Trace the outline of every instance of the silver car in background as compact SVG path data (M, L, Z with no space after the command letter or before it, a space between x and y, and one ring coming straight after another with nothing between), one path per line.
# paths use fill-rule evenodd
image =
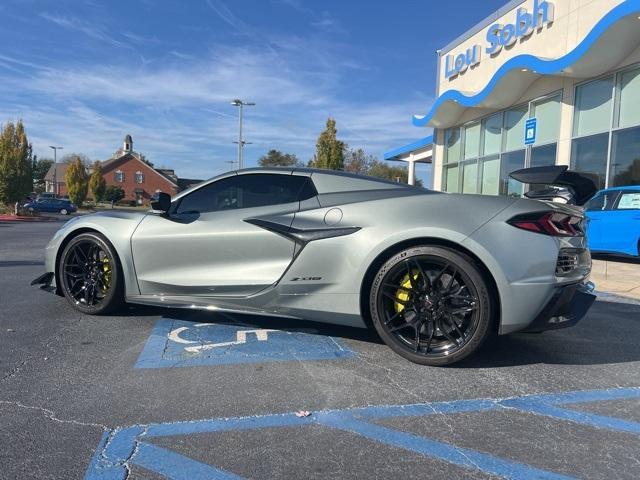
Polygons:
M447 365L473 354L490 335L526 331L536 332L570 326L582 318L593 302L592 285L587 282L592 262L584 240L584 214L580 207L523 198L446 194L372 178L323 170L290 168L286 169L249 169L225 173L172 198L162 193L150 212L140 213L114 211L76 217L60 228L46 248L46 272L33 282L66 297L74 308L88 314L101 314L121 306L124 302L294 318L358 327L374 327L385 343L400 355L418 364ZM556 171L544 173L540 183L563 177Z

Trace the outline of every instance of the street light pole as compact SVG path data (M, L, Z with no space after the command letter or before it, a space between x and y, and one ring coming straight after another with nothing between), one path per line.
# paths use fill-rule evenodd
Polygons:
M238 165L239 169L243 169L243 155L244 145L251 143L243 141L243 110L244 106L253 106L256 104L252 102L245 102L239 99L235 99L230 103L233 105L239 107L239 132L238 141L233 143L238 143Z
M53 191L54 195L58 196L57 167L57 150L61 150L65 147L59 146L50 146L51 150L52 148L54 152L54 157L53 184L54 182Z

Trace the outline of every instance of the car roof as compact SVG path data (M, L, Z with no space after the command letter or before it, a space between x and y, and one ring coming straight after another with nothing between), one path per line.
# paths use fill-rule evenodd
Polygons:
M377 177L367 176L349 172L333 170L291 166L293 167L255 167L238 170L229 171L204 181L183 191L172 197L172 202L212 182L237 175L260 174L301 175L313 177L315 185L319 193L348 191L355 190L400 189L406 189L427 190L422 188Z
M640 185L633 185L629 186L627 186L611 187L606 189L600 190L603 192L620 191L633 190L640 190Z

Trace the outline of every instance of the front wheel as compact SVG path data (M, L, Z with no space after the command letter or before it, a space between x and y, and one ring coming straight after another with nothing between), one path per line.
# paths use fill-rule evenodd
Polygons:
M64 208L60 210L60 214L64 215L68 215L68 213L69 213L67 209Z
M374 326L385 343L397 353L409 360L422 365L443 366L459 361L475 352L490 334L493 315L492 303L487 284L478 268L471 259L447 248L432 246L411 247L395 255L381 267L374 279L370 293L370 310Z
M109 242L101 235L97 233L83 233L71 239L64 249L60 258L58 268L58 276L63 294L75 309L87 314L103 314L113 310L122 305L124 296L123 277L120 265L115 251Z

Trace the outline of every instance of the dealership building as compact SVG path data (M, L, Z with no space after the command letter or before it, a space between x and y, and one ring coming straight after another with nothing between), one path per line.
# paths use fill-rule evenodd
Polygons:
M446 192L521 195L525 186L508 178L510 172L530 166L567 165L573 170L597 174L601 188L622 185L640 184L640 0L514 0L437 52L437 84L436 100L430 111L413 116L413 125L426 129L421 139L385 153L385 159L409 162L410 172L415 172L415 162L431 162L433 166L433 188Z

